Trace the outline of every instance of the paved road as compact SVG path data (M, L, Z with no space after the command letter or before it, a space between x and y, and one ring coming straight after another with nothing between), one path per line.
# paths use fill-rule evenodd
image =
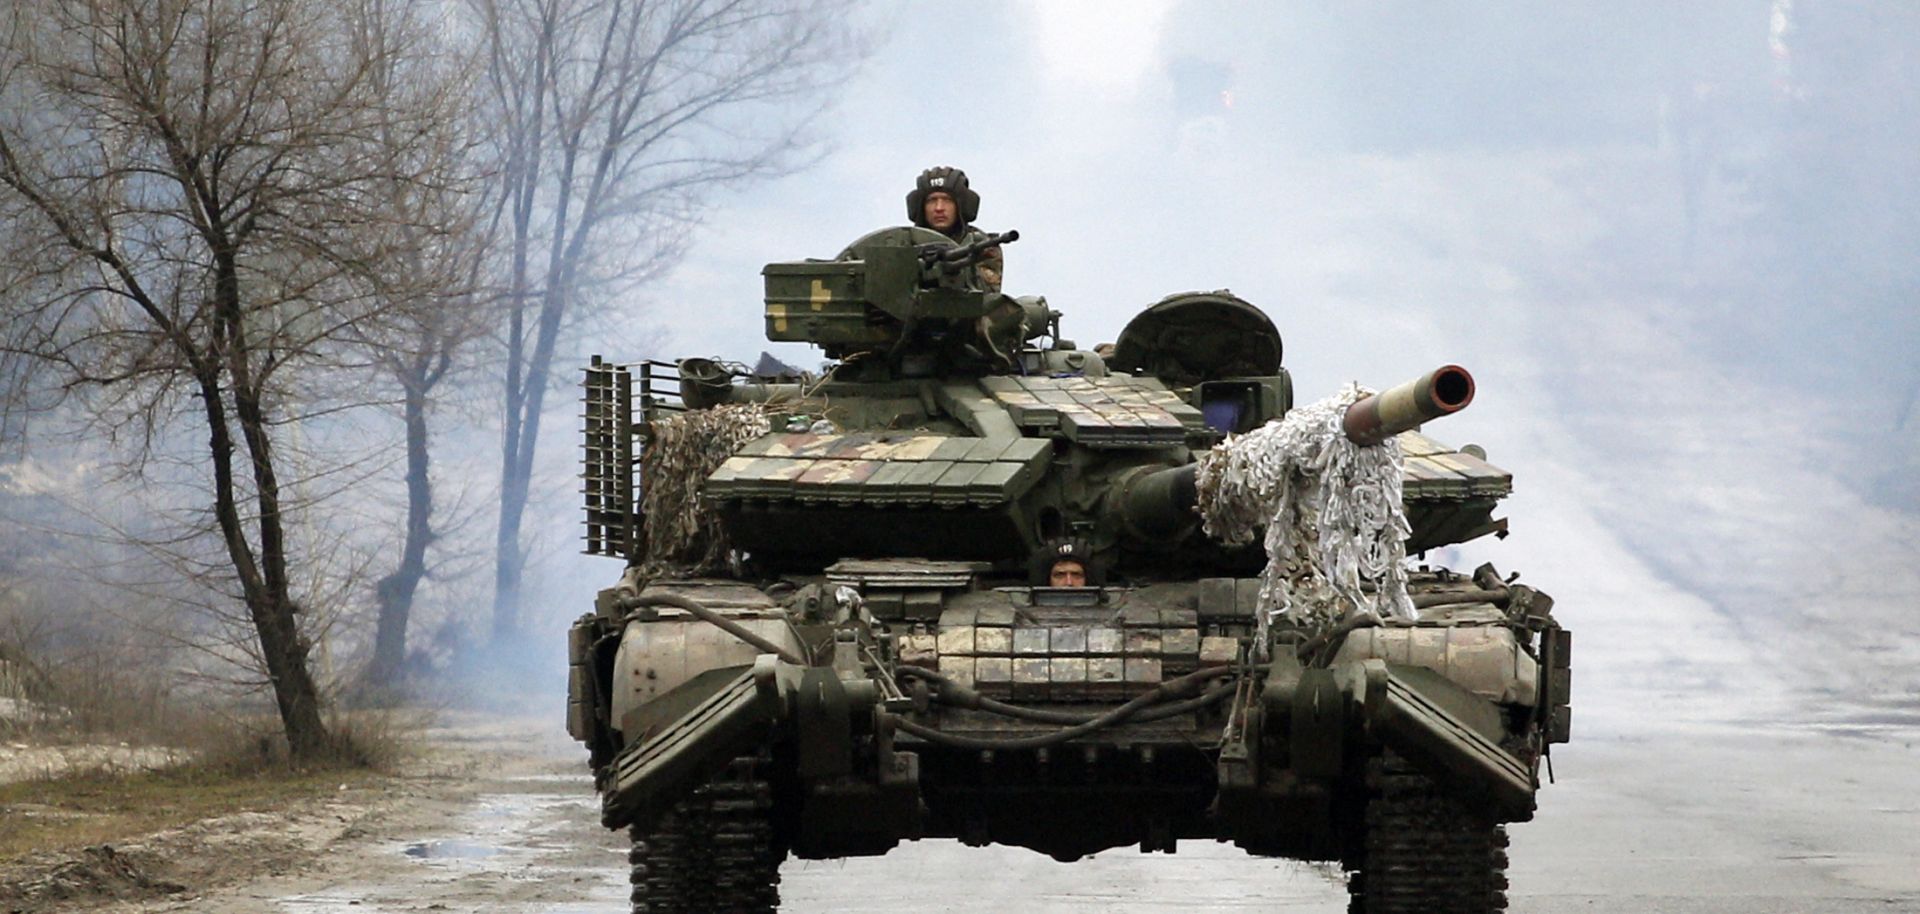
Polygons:
M1555 763L1559 782L1544 792L1537 821L1513 828L1512 909L1521 912L1727 912L1762 914L1920 910L1920 752L1912 744L1809 730L1726 725L1690 727L1686 732L1598 735L1566 749ZM1130 914L1159 911L1343 912L1345 893L1334 877L1308 866L1249 859L1227 846L1189 843L1173 856L1109 852L1070 866L1016 850L979 850L928 842L878 860L788 865L785 892L794 911L863 914L908 910L974 914L1020 910L1045 914Z
M1556 759L1558 782L1543 792L1538 819L1513 829L1512 909L1519 912L1673 912L1677 914L1809 914L1920 911L1920 738L1901 731L1843 732L1832 727L1707 723L1657 731L1638 720L1597 721ZM324 873L282 876L203 898L146 909L218 914L395 914L418 912L549 914L624 913L624 847L620 836L598 830L592 796L574 761L550 754L559 742L548 740L545 751L503 768L466 806L409 822L337 852ZM1069 865L1021 849L975 849L932 841L906 845L885 858L789 863L783 870L784 911L806 914L1001 914L1141 914L1164 911L1344 912L1344 891L1337 876L1320 867L1246 857L1229 846L1188 842L1174 856L1115 850Z

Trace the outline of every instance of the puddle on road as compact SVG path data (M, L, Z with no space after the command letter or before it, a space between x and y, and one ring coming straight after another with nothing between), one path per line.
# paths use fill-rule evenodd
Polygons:
M598 803L590 793L581 793L579 780L538 776L512 779L527 790L482 794L450 821L439 837L416 836L414 840L387 845L374 852L411 861L401 869L416 874L387 876L393 880L328 886L322 890L278 897L268 909L276 914L399 914L427 909L459 914L616 914L626 911L627 868L608 862L608 856L625 856L625 848L606 847L607 854L579 854L589 846L581 840L581 823L596 824ZM498 892L479 891L484 900L475 897L476 886L493 886Z
M519 784L542 784L554 786L571 792L582 789L591 789L592 778L574 774L529 774L511 776L499 779L503 782Z
M554 903L532 902L503 904L497 901L464 903L460 901L435 902L427 909L455 914L498 914L509 911L515 914L623 914L628 909L627 886L623 876L618 882L593 887L588 890L590 900ZM393 896L393 886L378 888L370 886L338 889L327 892L285 897L276 900L276 911L282 914L412 914L423 909L418 898L409 898L389 908L378 900L382 894Z
M503 848L451 840L436 840L414 843L406 846L402 852L407 856L419 859L478 859L492 857L502 853Z

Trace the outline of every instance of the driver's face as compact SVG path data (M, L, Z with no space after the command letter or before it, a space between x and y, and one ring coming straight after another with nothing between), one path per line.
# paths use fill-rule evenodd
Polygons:
M1054 563L1050 571L1049 580L1050 586L1057 587L1086 587L1086 577L1084 565L1078 561L1068 560L1061 560Z
M957 205L952 196L944 192L935 192L928 195L923 206L923 211L927 224L933 229L944 232L953 228L957 220Z

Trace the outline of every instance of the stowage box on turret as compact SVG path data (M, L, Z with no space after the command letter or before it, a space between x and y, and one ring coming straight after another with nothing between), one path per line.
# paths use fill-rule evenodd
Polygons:
M1255 855L1340 862L1359 912L1493 911L1505 908L1505 824L1530 819L1547 749L1568 737L1570 635L1551 616L1552 599L1485 566L1467 575L1424 565L1405 569L1408 615L1354 612L1332 622L1272 610L1262 543L1223 544L1204 532L1195 472L1204 455L1296 409L1278 332L1263 312L1227 291L1173 295L1139 313L1110 348L1075 349L1044 299L984 291L972 264L1013 232L964 247L923 228L886 228L859 239L833 260L768 264L764 271L767 338L815 343L832 361L821 375L695 359L590 366L585 384L587 551L626 560L626 572L571 629L570 732L589 747L607 827L631 829L634 912L777 911L780 861L883 854L903 840L946 838L1023 846L1066 861L1122 846L1172 853L1183 839L1227 840ZM1512 482L1477 449L1453 450L1416 430L1472 400L1473 378L1449 365L1346 407L1340 432L1355 445L1396 448L1409 554L1507 531L1493 512Z

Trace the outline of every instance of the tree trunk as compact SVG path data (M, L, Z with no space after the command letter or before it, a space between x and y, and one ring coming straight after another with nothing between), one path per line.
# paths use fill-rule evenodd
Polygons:
M519 632L519 610L524 557L519 544L521 523L530 488L530 471L519 467L515 461L510 459L504 463L501 499L500 522L496 541L495 584L491 638L497 645L512 640Z
M241 530L231 464L233 445L217 376L202 382L202 395L208 400L213 452L216 456L216 500L226 508L221 520L225 540L241 574L246 601L257 633L294 763L321 760L333 746L320 715L318 690L308 668L308 644L300 632L290 582L278 480L267 418L254 378L251 348L241 301L236 260L224 237L215 243L214 295L234 414L247 448L258 517L255 526L258 543L257 560Z
M405 535L398 567L376 583L377 618L374 655L362 682L373 688L387 688L399 684L405 660L407 631L415 592L426 572L425 553L433 538L431 527L433 500L429 474L430 460L426 414L425 372L410 370L419 366L408 366L412 376L405 378L404 420L407 449L406 476L408 507Z
M272 682L276 703L289 744L290 758L296 763L324 761L335 746L321 718L318 690L308 668L308 645L299 631L292 604L283 600L257 606L249 604Z
M568 301L569 284L579 252L578 237L570 247L566 232L571 203L576 150L570 147L563 155L559 197L554 218L555 229L545 268L539 309L532 333L532 351L521 361L526 342L524 322L526 292L525 275L531 238L517 232L515 242L515 300L510 348L507 431L503 448L501 520L496 545L496 577L493 640L498 645L518 634L521 587L526 556L520 545L520 530L529 494L549 374Z
M496 646L510 640L518 630L518 614L523 557L519 546L521 522L529 492L530 474L522 471L518 460L524 410L524 368L522 356L524 344L524 260L516 255L514 301L511 312L507 379L505 424L502 446L500 503L496 533L495 578L490 639Z
M544 296L533 349L516 390L515 407L509 415L509 431L503 451L500 523L496 543L496 579L492 638L498 644L519 634L521 587L526 555L521 546L521 527L529 497L545 396L564 303L556 290L549 289Z
M503 175L512 207L512 226L508 349L506 364L506 411L502 450L501 499L496 544L492 640L497 646L514 638L519 630L520 594L525 558L519 536L530 489L537 420L529 430L529 416L537 416L538 402L528 409L527 384L547 366L526 364L526 309L530 295L531 259L535 239L534 226L546 157L549 81L554 65L554 20L543 16L534 44L535 56L529 78L517 87L531 98L531 110L506 128L512 152Z
M505 389L505 409L502 446L500 507L496 532L495 585L492 612L491 640L497 644L510 640L517 631L523 557L519 546L520 528L530 484L530 473L520 471L519 458L525 411L525 310L527 298L533 193L528 175L516 174L514 180L525 183L515 188L516 201L513 210L512 264L510 277ZM537 170L537 158L527 169Z
M552 349L535 346L534 359L525 372L509 447L503 453L500 521L496 545L496 579L492 638L497 645L518 636L522 577L525 564L525 553L521 546L521 528L530 493L540 416L545 394L544 374L549 368Z
M320 758L331 743L319 714L318 691L307 669L307 646L300 636L291 603L284 593L275 596L262 575L251 544L246 539L238 508L233 465L234 443L227 410L216 376L202 376L199 380L199 395L205 409L210 433L209 446L214 472L215 513L225 546L241 585L244 600L255 628L292 758L298 762Z

